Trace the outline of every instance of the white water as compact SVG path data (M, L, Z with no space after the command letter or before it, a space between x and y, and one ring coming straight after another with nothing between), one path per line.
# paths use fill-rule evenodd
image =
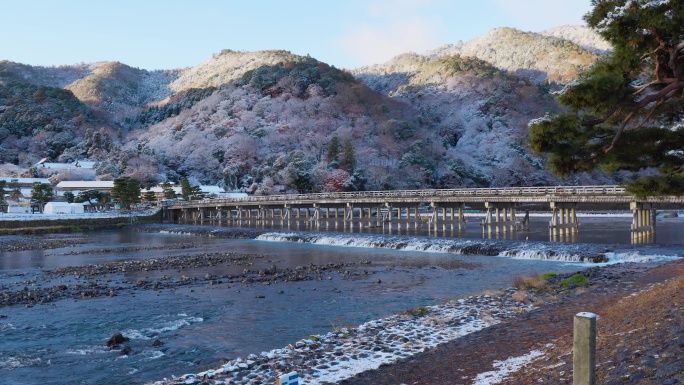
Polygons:
M314 233L273 232L260 235L255 239L263 241L307 243L320 245L368 248L381 248L406 251L413 251L461 254L475 254L514 258L547 260L568 262L605 263L665 261L678 258L678 255L643 254L639 249L627 252L606 252L604 247L597 245L562 244L543 242L500 242L494 241L441 238L412 237L354 234Z

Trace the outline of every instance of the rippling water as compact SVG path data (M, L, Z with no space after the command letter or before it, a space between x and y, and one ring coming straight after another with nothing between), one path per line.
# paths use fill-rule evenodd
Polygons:
M548 243L543 219L533 219L533 231L506 235L514 240L483 240L480 228L472 226L458 235L468 237L466 241L450 238L453 232L440 233L440 239L422 237L423 231L408 230L402 234L378 234L379 228L361 235L302 232L278 232L262 236L262 240L234 240L178 234L139 233L126 230L82 235L84 243L73 247L0 254L0 284L40 282L43 269L134 259L222 251L244 252L265 254L253 268L275 264L282 266L369 261L373 262L357 269L369 272L349 280L333 272L317 281L279 283L275 285L206 284L170 290L140 290L110 298L59 301L27 308L19 306L0 308L0 384L123 384L140 383L214 367L219 361L281 347L311 334L326 333L335 327L353 325L422 305L428 305L486 290L510 286L514 276L550 271L571 272L591 265L551 256L604 253L613 261L628 260L666 259L684 254L683 218L658 222L657 244L630 246L629 219L584 218L578 241L591 243ZM480 256L454 253L457 244L484 241L511 252L508 256ZM120 332L131 338L132 355L124 357L104 346L111 333ZM214 267L181 272L185 276L223 275L235 267ZM128 280L153 279L173 272L132 272L123 277ZM195 248L160 250L154 246L192 244ZM122 248L121 252L95 252L107 248ZM161 348L151 346L155 338L165 343ZM149 250L129 251L138 246L153 247ZM281 242L284 238L298 242ZM545 259L530 258L545 255Z

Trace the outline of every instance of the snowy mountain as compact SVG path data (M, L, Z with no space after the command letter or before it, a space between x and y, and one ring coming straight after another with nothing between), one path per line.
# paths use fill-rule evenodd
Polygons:
M546 30L539 33L540 36L553 37L567 40L587 50L603 54L611 50L610 44L594 31L587 27L566 25Z
M164 71L145 71L115 61L56 67L35 67L4 61L0 63L0 138L3 142L0 162L30 164L45 156L62 161L88 157L99 161L98 172L103 179L131 174L146 185L185 175L197 182L225 184L229 188L247 187L260 192L271 192L276 184L299 190L372 189L546 184L557 182L543 168L543 160L532 157L526 148L527 122L557 108L548 92L555 82L567 82L598 57L604 48L583 29L563 27L536 34L500 28L468 43L441 47L424 55L403 54L386 63L345 72L311 58L298 56L283 50L247 52L225 50L194 67ZM44 144L21 155L20 146L39 134ZM605 176L582 176L593 182L605 181ZM23 117L22 130L15 130L18 116ZM20 96L21 111L10 104Z
M599 55L595 50L588 50L568 39L556 37L551 34L524 32L511 28L497 28L478 38L463 44L447 45L427 53L427 57L439 57L452 55L473 56L486 61L499 68L511 71L521 76L527 77L534 82L567 82L575 78L579 70L586 67L595 61ZM571 35L570 30L560 30L551 33ZM581 27L571 36L580 36Z

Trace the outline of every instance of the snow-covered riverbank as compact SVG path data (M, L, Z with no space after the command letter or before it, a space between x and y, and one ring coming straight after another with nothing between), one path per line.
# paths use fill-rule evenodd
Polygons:
M156 214L159 210L158 208L151 208L143 210L121 211L122 210L113 211L73 214L57 214L37 213L33 214L21 213L0 213L0 220L7 221L33 221L44 220L87 219L110 218L127 218L139 216L148 216Z
M277 376L297 371L301 384L320 384L335 383L365 371L375 369L385 364L391 364L452 340L485 328L533 308L532 304L515 297L516 289L509 289L494 295L471 296L465 299L454 300L442 305L420 307L404 313L377 320L367 322L355 328L341 327L324 335L313 335L283 348L232 360L216 369L154 382L155 385L208 383L217 385L232 384L274 384Z

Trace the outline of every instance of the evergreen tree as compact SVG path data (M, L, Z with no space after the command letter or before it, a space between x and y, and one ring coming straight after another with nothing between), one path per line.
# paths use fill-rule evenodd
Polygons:
M189 196L190 200L200 200L204 199L205 195L201 190L200 186L196 185L194 185L190 187L190 192Z
M93 203L100 200L101 194L103 194L99 191L90 189L92 190L88 190L80 191L74 200L79 203L86 202L87 202L91 205L95 204Z
M38 204L40 213L43 213L44 204L50 201L54 198L54 192L52 187L50 184L35 182L32 186L32 190L31 199L32 203Z
M97 198L97 206L102 210L103 210L111 203L112 199L112 197L110 193L106 192L98 192L100 193L98 197Z
M652 195L684 195L684 100L681 96L684 91L684 1L609 0L592 0L593 9L585 17L586 23L613 45L613 51L581 74L576 81L566 86L556 97L566 110L558 115L544 117L530 122L530 144L537 153L548 153L548 167L558 175L565 176L579 172L587 172L599 167L606 172L621 170L636 171L657 169L657 175L639 177L627 184L627 190L641 197Z
M4 202L5 195L7 195L6 184L7 184L5 180L0 180L0 202Z
M75 195L70 191L66 191L63 195L67 202L70 203L74 203L75 201Z
M166 181L161 186L163 191L163 195L164 199L172 199L176 197L176 194L170 182Z
M190 184L186 177L181 177L180 181L182 198L187 201L188 200L190 200L191 188Z
M150 203L152 203L156 202L156 196L154 192L152 191L148 191L144 193L143 199L146 201Z
M12 179L8 185L9 191L9 198L14 201L15 201L19 200L22 196L21 189L21 187L17 179Z
M333 136L328 145L327 158L328 162L330 163L334 162L338 162L339 150L340 145L339 140L339 139L337 135Z
M114 180L114 185L111 192L111 195L114 200L119 202L121 206L131 210L131 205L134 204L140 203L140 184L134 179L127 176L123 176Z
M343 146L342 157L340 161L339 167L344 170L353 175L354 170L356 166L356 162L353 145L350 139L345 139Z

